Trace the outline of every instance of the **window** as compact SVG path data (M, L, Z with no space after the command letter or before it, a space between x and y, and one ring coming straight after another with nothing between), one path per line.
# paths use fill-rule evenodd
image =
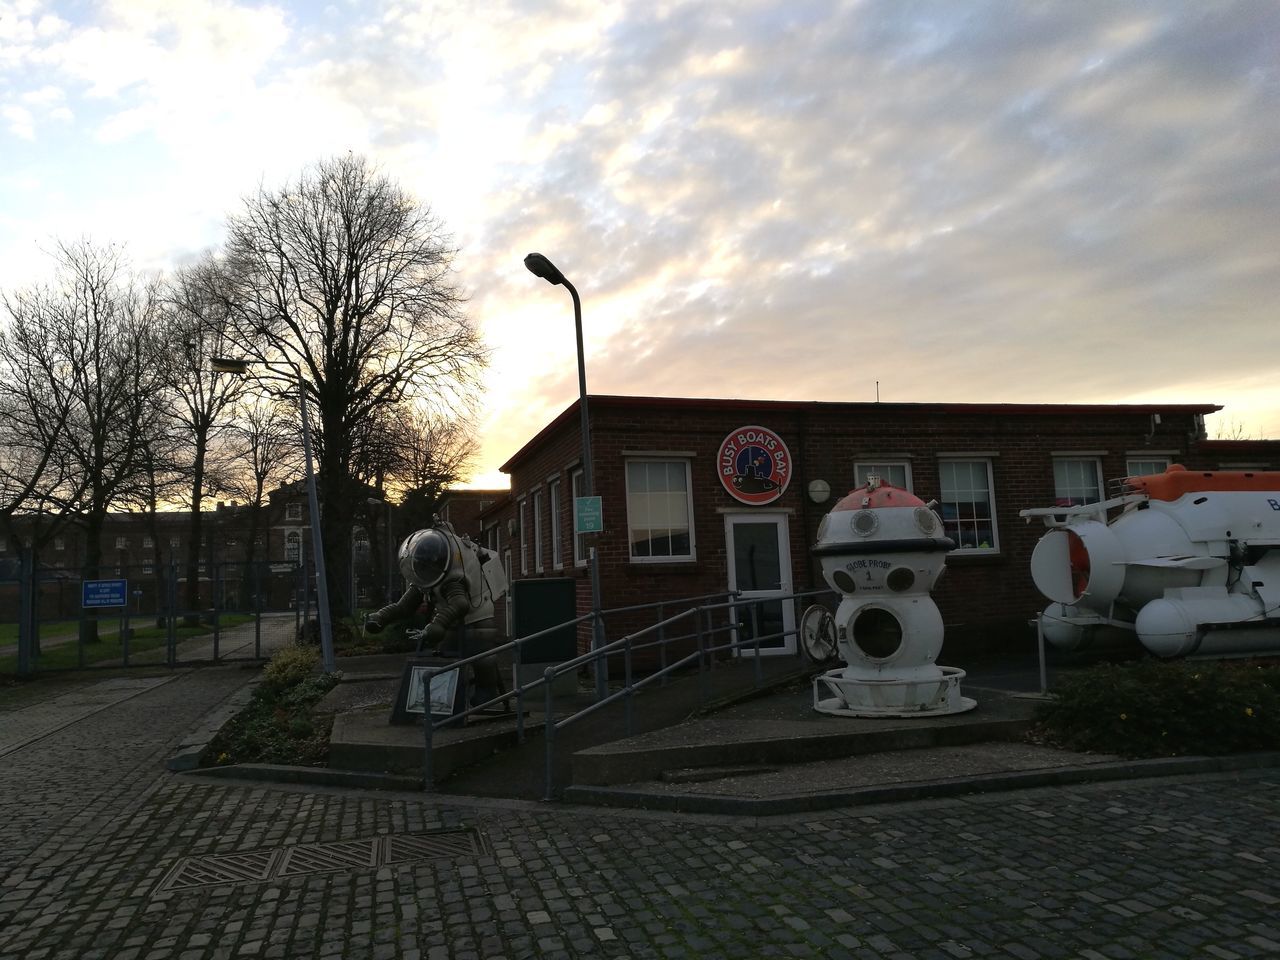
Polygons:
M151 574L155 571L151 564L144 564L142 569L144 574Z
M855 464L855 488L862 486L866 483L868 477L872 475L878 476L883 482L911 491L911 477L910 464L905 462L890 462L868 463L860 462Z
M154 547L154 542L152 537L148 536L144 536L142 540L142 547L145 549L150 549Z
M542 572L544 568L543 557L543 520L542 516L543 492L539 490L534 493L533 500L534 556L534 564L535 572Z
M115 545L116 549L127 549L129 545L128 537L119 536L115 538Z
M300 521L302 518L302 504L298 502L286 504L285 520Z
M627 503L631 560L694 559L690 518L692 513L688 462L683 460L629 460L626 465Z
M169 543L171 550L176 551L180 548L180 537L176 536L172 536L169 541Z
M297 531L290 531L285 537L286 557L288 562L296 564L300 562L301 550L301 534Z
M1100 463L1094 458L1055 458L1053 462L1055 506L1077 506L1101 501Z
M571 514L571 529L575 531L573 535L573 561L575 566L585 566L587 561L587 553L584 540L585 535L576 533L576 519L577 513L576 500L582 496L583 479L584 475L582 469L575 469L571 475L571 491L574 502Z
M55 551L63 551L65 548L65 539L62 537L54 537L54 547Z
M521 574L526 576L529 572L526 536L526 502L522 497L518 504L518 534L519 542Z
M551 519L551 541L552 567L560 570L563 566L561 534L561 522L562 524L560 497L561 484L558 479L551 482L549 486L550 515Z
M1162 473L1166 471L1169 465L1168 457L1154 458L1130 459L1126 460L1126 476L1144 476Z
M941 494L939 507L946 532L955 542L958 550L969 552L997 552L998 544L992 485L991 463L987 460L958 460L940 460L939 471Z

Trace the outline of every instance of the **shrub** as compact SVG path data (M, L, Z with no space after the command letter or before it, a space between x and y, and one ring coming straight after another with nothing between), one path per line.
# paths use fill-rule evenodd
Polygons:
M315 674L321 660L319 651L314 647L290 643L273 655L263 671L263 684L275 691L281 691L297 684L308 677Z
M217 764L257 762L302 765L322 765L326 762L332 716L314 716L314 707L339 680L335 675L316 674L320 658L315 648L291 644L277 652L264 669L263 680L248 705L220 731L211 743L207 756Z
M1168 661L1144 660L1133 663L1099 665L1063 679L1054 689L1054 698L1039 710L1037 734L1048 742L1071 749L1118 754L1129 757L1152 757L1190 754L1213 755L1244 751L1280 749L1280 664L1256 661Z

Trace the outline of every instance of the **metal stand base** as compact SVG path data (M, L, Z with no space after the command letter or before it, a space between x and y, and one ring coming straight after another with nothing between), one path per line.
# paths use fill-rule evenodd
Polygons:
M966 675L963 669L939 666L942 677L928 680L869 680L846 677L844 667L814 677L814 709L819 712L848 717L915 717L943 715L963 712L976 708L976 701L960 694L960 682Z

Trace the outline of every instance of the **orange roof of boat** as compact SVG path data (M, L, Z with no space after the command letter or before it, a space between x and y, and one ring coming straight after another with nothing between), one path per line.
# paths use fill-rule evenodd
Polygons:
M1153 499L1165 501L1174 501L1189 493L1259 491L1280 491L1280 471L1188 471L1184 466L1175 464L1169 467L1164 473L1125 478L1125 484L1136 491L1145 493Z

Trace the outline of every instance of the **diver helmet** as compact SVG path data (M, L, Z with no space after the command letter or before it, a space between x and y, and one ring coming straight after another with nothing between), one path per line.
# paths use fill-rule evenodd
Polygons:
M409 583L424 589L429 589L441 581L450 568L452 550L448 535L438 529L424 529L414 533L402 543L399 553L399 566L401 574Z

